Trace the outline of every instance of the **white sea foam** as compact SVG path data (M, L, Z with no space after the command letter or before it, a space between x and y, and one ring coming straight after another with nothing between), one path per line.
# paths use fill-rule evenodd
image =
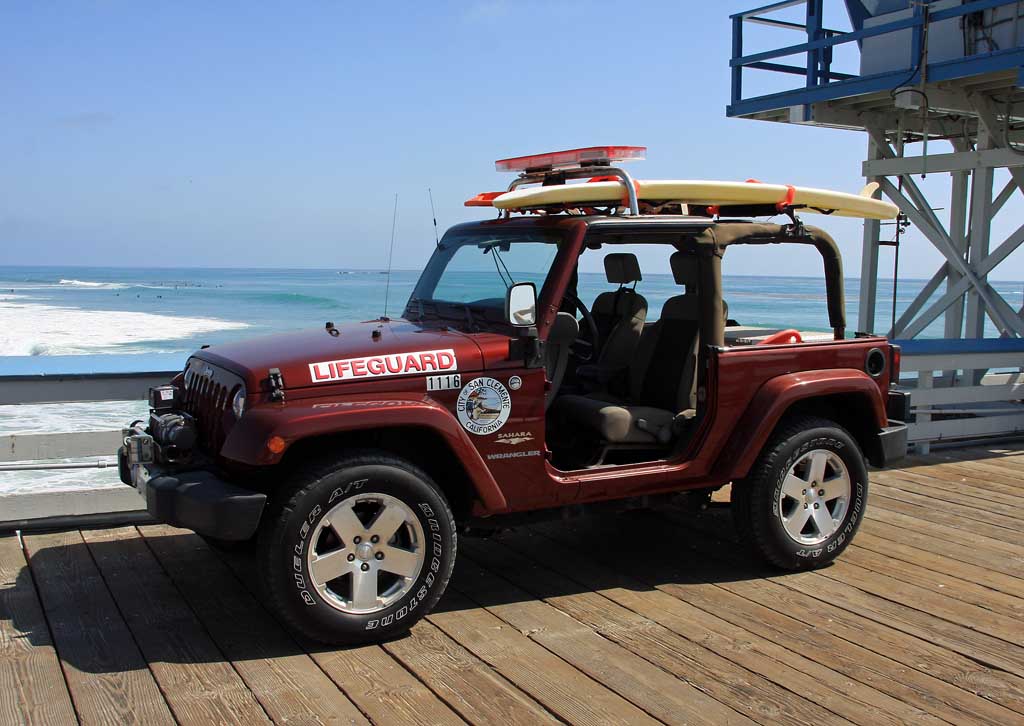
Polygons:
M122 345L157 341L176 340L214 331L249 327L247 323L210 318L183 317L142 312L84 310L10 300L6 297L0 301L0 355L83 355L110 352ZM172 352L165 348L155 347L147 352Z
M129 287L127 284L110 282L85 281L74 279L61 279L58 285L69 287L75 287L95 289L123 289Z

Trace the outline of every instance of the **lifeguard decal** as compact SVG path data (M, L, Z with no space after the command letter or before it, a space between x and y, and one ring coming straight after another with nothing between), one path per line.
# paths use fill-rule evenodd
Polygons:
M368 378L444 372L457 370L457 359L453 349L435 350L379 355L314 363L308 364L312 383L320 383Z

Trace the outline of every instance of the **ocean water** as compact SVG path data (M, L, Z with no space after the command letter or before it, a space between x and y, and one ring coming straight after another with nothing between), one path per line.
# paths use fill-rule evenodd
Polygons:
M394 270L389 276L380 270L24 267L0 267L0 373L40 369L55 356L139 355L142 362L155 354L177 354L181 358L200 346L279 331L380 317L386 310L392 317L400 313L418 277L418 271ZM743 324L815 331L828 331L823 281L820 277L726 276L723 283L731 317ZM116 429L146 412L142 402L0 406L0 434ZM0 493L119 485L113 471L75 470L58 472L0 472ZM637 289L647 297L653 320L665 299L680 292L670 275L646 272ZM580 298L591 301L600 292L611 288L600 273L580 274ZM877 330L889 328L892 282L880 281ZM848 329L853 332L857 317L859 280L846 280ZM899 281L897 315L913 300L924 281ZM1021 307L1024 282L993 283L1015 309ZM925 332L928 337L942 336L941 322Z

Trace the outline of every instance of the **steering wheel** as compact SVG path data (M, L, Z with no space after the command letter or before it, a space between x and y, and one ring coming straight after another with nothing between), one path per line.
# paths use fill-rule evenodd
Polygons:
M578 362L587 363L597 359L600 349L599 333L596 323L590 310L576 295L569 293L564 296L568 302L573 303L582 316L587 335L579 335L571 346L571 351ZM584 330L583 325L580 332Z

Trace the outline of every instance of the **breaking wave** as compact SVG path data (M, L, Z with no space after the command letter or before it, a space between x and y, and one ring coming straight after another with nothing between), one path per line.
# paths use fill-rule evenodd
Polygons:
M130 286L123 283L89 281L85 281L74 279L61 279L58 284L62 286L96 289L124 289Z
M149 343L146 352L172 352L176 349L152 344L168 341L186 339L198 334L249 327L248 323L203 317L184 317L144 312L87 310L16 301L0 300L0 356L81 355L121 352L119 346Z

